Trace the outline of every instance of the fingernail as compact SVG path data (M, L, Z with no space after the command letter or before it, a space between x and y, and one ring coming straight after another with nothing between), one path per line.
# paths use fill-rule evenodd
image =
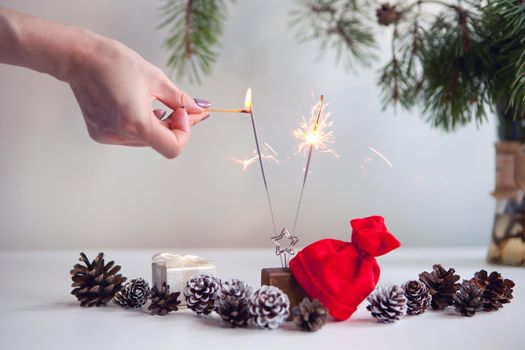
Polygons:
M206 116L201 119L201 121L203 121L209 118L210 116L210 114L207 114Z
M205 99L195 98L194 100L198 106L205 109L209 108L211 105L211 103Z
M167 111L160 109L156 109L153 111L155 115L159 120L164 121L167 116Z

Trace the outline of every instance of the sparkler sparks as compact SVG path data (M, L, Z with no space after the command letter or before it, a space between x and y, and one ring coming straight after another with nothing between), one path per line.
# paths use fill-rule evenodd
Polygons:
M335 137L333 131L331 130L333 127L333 123L330 119L330 113L326 111L325 106L323 101L319 101L311 110L309 118L303 116L298 128L293 131L295 138L299 140L296 153L307 155L312 147L317 151L321 153L330 153L337 158L340 156L335 152L329 146L335 143Z
M268 144L264 142L262 149L261 157L263 161L266 160L272 162L276 164L280 164L279 157L278 153ZM250 166L258 162L259 157L257 152L258 151L254 150L251 156L243 159L233 158L235 157L229 157L229 159L242 166L242 171L246 171Z
M380 152L374 148L373 147L369 147L369 150L373 152L379 156L388 166L392 168L393 166L393 164Z
M238 159L239 158L229 157L230 161L231 160L241 165L243 171L246 171L249 166L255 163L258 159L258 155L254 151L255 155L250 158Z
M294 233L297 223L302 202L305 186L308 177L312 156L314 149L330 153L337 157L339 157L334 151L329 148L330 144L335 143L335 138L333 132L329 129L334 125L329 119L330 114L324 109L324 95L321 95L319 102L312 108L308 122L303 115L299 128L294 131L294 136L301 141L298 146L298 152L305 154L307 158L301 190L293 226L292 233Z

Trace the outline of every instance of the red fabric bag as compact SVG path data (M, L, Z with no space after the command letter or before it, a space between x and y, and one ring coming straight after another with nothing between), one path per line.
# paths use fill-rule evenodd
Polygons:
M378 216L351 220L352 232L352 242L346 242L334 239L323 239L313 243L301 250L289 263L290 269L295 278L310 297L318 299L329 311L336 320L347 320L355 311L357 307L374 289L378 281L380 273L380 268L375 258L399 247L400 243L386 228L383 217Z

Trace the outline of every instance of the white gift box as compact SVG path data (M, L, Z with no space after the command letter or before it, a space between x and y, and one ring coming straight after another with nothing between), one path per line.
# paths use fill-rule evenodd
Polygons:
M193 276L199 274L204 274L215 275L216 269L214 262L192 255L178 255L164 252L155 254L152 258L152 283L160 287L165 281L170 287L170 292L181 292L180 300L182 305L186 305L183 291L189 279Z

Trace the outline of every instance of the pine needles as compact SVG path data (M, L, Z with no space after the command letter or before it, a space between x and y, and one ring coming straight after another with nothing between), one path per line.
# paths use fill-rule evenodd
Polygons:
M416 0L395 4L383 3L376 10L377 21L380 25L393 27L391 60L380 69L378 83L381 89L384 107L398 104L407 111L419 106L424 118L433 126L450 132L470 123L481 124L486 121L488 112L497 109L499 117L511 123L517 118L525 118L525 1L497 0L474 1L466 0ZM367 64L373 56L373 50L376 45L372 30L368 25L370 9L369 1L345 0L302 0L300 4L301 10L294 11L292 24L298 27L299 36L302 40L319 39L323 52L331 42L339 56L346 55L346 67L351 66L355 61ZM437 14L427 13L421 9L428 4L440 7ZM339 30L339 23L346 30Z
M393 5L384 2L376 10L377 21L380 25L393 27L391 58L379 72L378 84L381 88L384 107L398 104L405 109L420 108L425 119L433 126L450 132L470 123L480 124L486 121L488 112L496 110L501 126L512 127L517 118L525 118L525 0L407 0ZM377 45L372 26L375 2L368 0L298 0L298 8L290 13L290 24L296 30L299 41L316 40L320 42L321 53L334 49L337 59L348 69L355 69L357 65L368 66L375 58ZM170 32L165 44L169 51L168 66L172 68L180 79L187 75L193 81L199 81L202 74L209 74L216 57L227 11L226 0L167 0L162 10L165 17L161 27L167 27ZM440 7L437 13L423 11L428 4ZM517 132L508 133L500 128L500 137L512 138ZM523 133L521 141L525 141L525 127Z
M220 37L222 33L227 10L226 1L222 0L167 0L161 10L164 18L159 27L168 29L168 36L164 43L169 52L167 64L180 80L187 77L192 82L201 82L201 76L210 74L212 65L216 60Z
M290 25L296 29L298 39L302 42L312 40L320 40L321 52L325 52L328 47L335 50L337 62L343 61L344 68L353 69L355 62L369 67L371 60L375 58L374 50L377 46L370 23L372 8L367 0L301 0L299 8L290 13L291 18Z

